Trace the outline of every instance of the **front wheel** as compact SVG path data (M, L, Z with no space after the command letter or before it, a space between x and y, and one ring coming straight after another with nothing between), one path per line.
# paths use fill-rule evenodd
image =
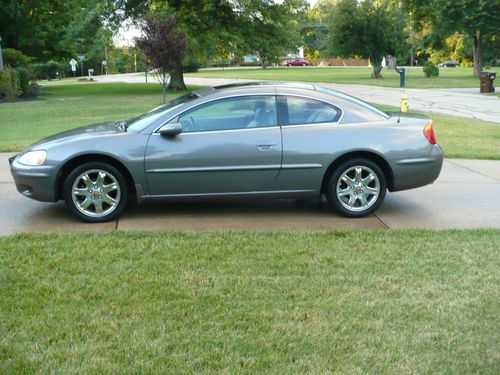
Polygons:
M64 199L68 208L71 213L82 221L95 223L108 221L116 217L122 212L126 205L128 193L126 182L121 172L112 166L101 162L89 162L78 167L69 174L65 180L63 187L63 193Z
M363 217L368 215L375 211L381 204L385 197L387 184L385 176L383 172L377 164L367 159L355 159L344 162L335 170L330 179L327 187L326 196L329 203L335 210L347 217Z

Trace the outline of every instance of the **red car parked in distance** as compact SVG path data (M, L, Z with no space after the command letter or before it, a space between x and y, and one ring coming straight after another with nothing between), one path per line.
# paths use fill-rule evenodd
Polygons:
M287 60L284 61L283 65L288 66L312 66L312 63L304 59L300 58L297 59Z

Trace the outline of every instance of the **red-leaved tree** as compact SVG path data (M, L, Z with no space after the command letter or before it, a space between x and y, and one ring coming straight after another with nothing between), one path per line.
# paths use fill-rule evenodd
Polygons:
M149 15L145 17L142 27L142 36L135 39L136 45L145 55L148 60L149 65L154 69L153 73L162 86L163 90L163 101L165 102L166 91L168 82L168 89L179 90L187 90L183 78L183 71L182 62L187 50L186 34L180 31L176 27L177 22L175 16Z

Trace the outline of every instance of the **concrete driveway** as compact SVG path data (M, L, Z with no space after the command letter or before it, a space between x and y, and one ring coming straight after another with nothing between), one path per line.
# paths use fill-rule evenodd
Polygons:
M359 229L416 228L440 229L445 228L500 228L500 161L456 160L446 160L440 177L434 184L419 189L387 194L385 202L375 214L363 219L347 219L329 211L324 201L316 199L301 201L292 200L177 203L152 203L130 208L117 220L103 224L84 224L70 216L63 203L40 203L24 197L16 191L8 166L9 153L0 153L0 193L4 201L0 215L0 234L5 235L21 232L89 231L102 232L121 230L159 231L164 230L226 230L230 229L275 230L285 229L296 230Z

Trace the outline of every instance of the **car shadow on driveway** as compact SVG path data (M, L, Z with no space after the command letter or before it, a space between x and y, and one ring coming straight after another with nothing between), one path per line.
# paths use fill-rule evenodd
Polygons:
M128 209L118 220L118 230L146 230L151 231L174 230L318 230L347 229L381 229L385 228L384 224L373 215L362 219L349 219L341 216L331 211L323 200L316 199L297 200L215 201L185 202L150 202Z

